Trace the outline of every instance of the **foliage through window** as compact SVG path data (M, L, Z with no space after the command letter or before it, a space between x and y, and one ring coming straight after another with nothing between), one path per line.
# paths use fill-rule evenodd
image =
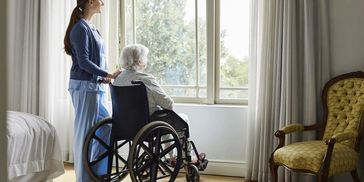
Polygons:
M246 103L247 97L248 71L248 42L249 20L249 0L130 0L121 0L121 15L120 38L121 47L128 44L139 43L147 46L150 50L146 72L153 74L168 93L178 102L215 103Z

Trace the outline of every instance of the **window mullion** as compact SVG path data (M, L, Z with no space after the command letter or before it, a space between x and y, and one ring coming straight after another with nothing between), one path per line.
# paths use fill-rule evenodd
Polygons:
M136 43L136 16L135 9L136 11L135 3L136 5L135 0L132 0L132 15L133 19L132 17L133 22L132 20L133 34L133 43Z
M199 26L198 15L198 0L195 0L195 28L196 42L195 40L196 45L195 50L196 48L196 57L195 55L196 63L196 85L197 89L196 90L196 95L198 99L199 97L200 79L199 62L199 31L198 24Z
M207 95L207 104L214 104L215 92L215 78L214 80L215 74L215 46L214 46L216 42L215 37L215 11L215 1L206 0L206 8L207 34L207 91L206 89Z
M215 53L215 71L214 69L215 76L214 74L215 81L214 90L215 88L215 92L214 99L216 104L220 98L220 88L219 90L220 84L220 0L216 0L215 9L215 45L214 43L215 49L214 47Z
M119 6L120 10L119 12L120 16L119 26L120 30L119 45L119 53L121 53L121 49L126 45L126 28L125 21L126 13L125 2L124 0L120 0Z

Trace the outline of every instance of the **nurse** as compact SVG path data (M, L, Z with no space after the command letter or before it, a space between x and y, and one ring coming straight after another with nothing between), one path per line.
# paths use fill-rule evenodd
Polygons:
M77 4L72 13L68 27L65 34L64 43L65 52L72 57L72 66L70 71L69 90L72 100L75 112L74 131L74 164L77 182L87 182L92 181L82 163L82 148L87 133L96 123L109 115L105 105L104 95L105 93L103 86L98 80L102 80L102 83L109 83L121 73L120 69L113 73L108 73L106 66L104 41L98 31L90 22L93 16L100 13L104 2L101 0L77 0ZM102 147L95 145L92 149L92 156L96 156L103 151ZM107 169L103 166L95 166L94 171L97 173ZM106 139L109 135L109 131L101 131L100 137Z

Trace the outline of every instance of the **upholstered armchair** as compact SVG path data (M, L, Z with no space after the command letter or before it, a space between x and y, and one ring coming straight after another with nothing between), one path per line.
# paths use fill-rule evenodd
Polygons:
M332 79L326 84L322 93L322 101L324 113L323 122L309 126L305 126L301 124L291 124L275 132L275 136L279 138L279 143L276 149L272 152L269 163L272 177L272 181L276 182L278 180L277 171L279 166L283 166L288 169L295 172L301 172L313 174L317 176L317 181L327 181L328 177L345 172L350 172L352 177L353 181L360 181L357 173L358 155L360 141L364 133L363 115L364 105L364 72L354 72L338 76ZM320 137L316 140L299 142L285 145L285 135L296 132L308 131L309 130L317 130Z

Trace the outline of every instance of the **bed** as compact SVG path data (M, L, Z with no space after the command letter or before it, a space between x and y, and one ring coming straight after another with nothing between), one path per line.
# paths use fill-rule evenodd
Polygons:
M60 146L55 129L49 122L42 118L31 114L12 111L7 111L7 151L8 181L13 182L20 181L18 182L39 181L50 181L54 178L64 173L64 169Z

